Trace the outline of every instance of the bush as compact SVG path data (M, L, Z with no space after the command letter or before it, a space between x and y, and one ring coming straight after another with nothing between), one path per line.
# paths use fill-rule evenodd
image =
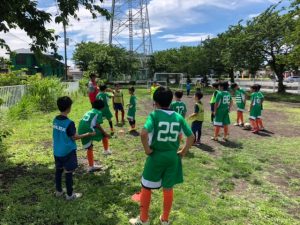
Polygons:
M11 130L6 122L6 121L3 114L0 114L0 144L2 143L3 139L12 134L12 130Z
M58 97L64 94L65 87L58 78L52 77L46 78L42 78L37 76L32 78L28 81L28 89L26 94L22 97L21 101L10 109L10 115L15 118L20 119L26 119L33 113L38 111L47 112L53 111L57 109L56 102Z
M20 71L15 71L8 73L3 73L5 74L0 73L0 86L7 86L20 85L26 83L26 81L28 76L26 75L24 75L24 71L22 70L18 70Z

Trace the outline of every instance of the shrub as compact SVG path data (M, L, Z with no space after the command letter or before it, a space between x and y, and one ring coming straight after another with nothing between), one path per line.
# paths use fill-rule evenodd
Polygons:
M5 74L0 73L0 86L7 86L20 85L26 83L27 75L24 75L24 71L22 70L18 70L20 71L13 71L9 73L3 73Z
M9 127L5 119L3 114L1 112L0 117L0 144L2 143L3 139L12 134L12 130Z

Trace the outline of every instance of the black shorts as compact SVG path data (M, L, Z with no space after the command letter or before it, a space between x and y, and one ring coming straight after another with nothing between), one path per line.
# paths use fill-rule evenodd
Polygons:
M78 166L77 155L76 150L73 150L67 155L63 157L60 157L54 156L56 169L62 169L62 168L66 170L67 171L74 171Z
M114 103L114 110L116 111L120 111L118 110L123 111L124 110L123 105L122 103Z

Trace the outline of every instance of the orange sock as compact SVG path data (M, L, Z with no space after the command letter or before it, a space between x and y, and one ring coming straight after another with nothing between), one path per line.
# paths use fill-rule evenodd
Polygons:
M220 127L219 126L215 126L215 131L214 138L218 138L219 133L220 131Z
M93 147L91 146L87 151L87 157L89 166L92 167L94 166L94 160L93 151Z
M102 140L103 146L105 151L107 151L109 148L109 139L106 137L105 136Z
M149 210L151 199L151 194L152 194L150 189L142 188L141 192L140 211L140 219L144 222L148 221L149 217Z
M256 120L252 120L252 118L250 121L251 125L254 130L257 130L257 127Z
M240 112L240 119L242 124L244 124L243 112Z
M228 134L228 126L226 126L228 125L224 126L224 137L227 138Z
M241 117L241 112L239 111L237 111L237 124L239 124Z
M173 197L173 189L164 189L163 192L164 201L163 202L163 211L162 220L164 221L168 221L169 219L169 215L172 207Z
M262 119L260 118L258 119L257 120L258 126L259 128L263 128L264 127L263 124Z

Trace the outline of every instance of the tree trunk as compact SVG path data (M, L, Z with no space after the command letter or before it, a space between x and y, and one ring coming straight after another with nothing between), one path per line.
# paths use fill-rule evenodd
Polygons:
M232 67L229 71L230 81L232 83L234 83L235 79L234 74L234 70Z
M278 93L285 93L285 87L283 83L284 77L283 75L284 71L284 65L277 65L274 70L277 76L278 80Z

